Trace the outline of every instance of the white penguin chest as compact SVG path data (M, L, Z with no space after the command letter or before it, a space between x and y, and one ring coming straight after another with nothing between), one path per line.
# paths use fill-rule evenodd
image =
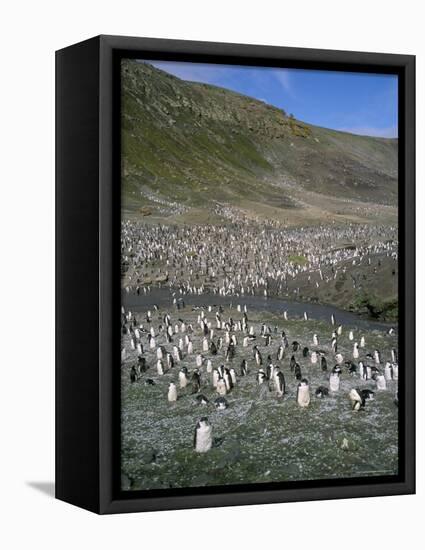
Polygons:
M196 440L196 446L195 450L198 452L206 452L211 449L212 445L212 429L210 425L206 427L201 427L197 429Z
M169 388L168 395L168 399L171 403L171 401L176 401L177 399L177 391L175 386Z
M340 383L340 379L338 375L336 374L332 374L330 377L330 387L331 391L338 391L339 389Z
M310 402L310 398L309 387L307 386L300 386L298 390L298 404L301 406L307 406Z

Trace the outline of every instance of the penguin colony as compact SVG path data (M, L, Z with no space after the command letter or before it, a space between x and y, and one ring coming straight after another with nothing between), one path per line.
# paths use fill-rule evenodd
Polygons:
M186 444L197 454L207 453L214 449L216 436L223 436L220 426L220 419L231 413L236 401L240 402L240 389L249 390L250 401L274 400L284 409L294 403L303 423L308 421L308 411L336 401L341 402L348 415L359 418L372 412L383 395L391 395L393 400L393 416L397 417L397 389L399 373L396 330L382 337L339 325L333 315L328 323L318 322L305 315L298 319L289 319L287 312L276 324L260 321L261 313L249 311L242 301L225 308L221 306L192 307L176 300L175 295L169 308L160 310L156 307L142 313L122 309L121 316L122 341L121 360L122 376L130 390L141 385L148 386L144 392L159 391L155 394L167 408L187 406L193 414L191 429L193 442L186 438ZM380 349L370 346L370 340L386 342ZM232 428L237 429L244 418L237 417ZM294 338L295 331L302 336Z
M292 228L281 226L275 227L272 222L254 223L233 220L229 225L204 225L176 226L161 224L149 225L133 221L123 221L121 231L121 251L123 284L127 292L142 295L155 286L166 286L182 295L217 294L221 296L275 296L302 299L314 296L319 290L324 292L339 281L347 279L353 290L357 291L367 287L371 277L382 269L383 261L389 262L391 277L395 277L398 259L398 246L397 227L391 226L350 224L339 227L327 226ZM355 269L369 268L369 276Z
M253 455L256 443L265 452L274 424L279 423L279 445L271 456L280 456L281 445L290 446L301 440L304 432L315 422L315 433L320 437L322 423L348 432L342 449L348 452L352 447L349 437L353 422L361 424L365 442L385 442L386 448L365 449L393 467L395 463L387 459L396 447L398 364L396 327L387 333L342 326L333 314L326 323L316 321L308 311L294 319L286 310L276 317L250 308L250 296L290 298L302 303L320 295L334 296L336 284L342 283L356 294L368 288L370 277L387 275L396 281L398 254L398 231L396 226L371 224L319 225L312 227L287 227L278 222L249 219L233 207L216 204L211 209L227 223L175 225L127 220L122 222L121 241L121 270L123 290L129 301L140 305L121 311L122 344L121 357L123 420L122 427L126 448L134 449L149 440L166 456L171 456L175 448L188 450L192 457L208 457L221 450L244 423L248 425L258 412L262 423L249 446ZM143 304L143 296L160 287L165 300L149 310ZM193 296L201 303L202 295L209 295L208 303L214 303L214 295L222 305L192 306ZM303 475L315 476L313 458L305 458ZM299 432L292 434L286 423ZM387 439L376 436L386 431ZM296 422L288 422L288 413Z

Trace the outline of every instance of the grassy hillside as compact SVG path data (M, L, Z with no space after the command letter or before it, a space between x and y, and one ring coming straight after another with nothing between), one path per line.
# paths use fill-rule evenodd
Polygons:
M122 97L123 205L126 210L159 217L186 218L188 210L202 220L211 216L211 206L217 202L241 209L247 215L254 211L265 219L272 218L295 223L299 220L326 218L371 219L377 215L394 219L397 199L397 140L364 137L315 127L289 117L282 110L251 98L214 86L183 81L146 63L126 59L122 67Z

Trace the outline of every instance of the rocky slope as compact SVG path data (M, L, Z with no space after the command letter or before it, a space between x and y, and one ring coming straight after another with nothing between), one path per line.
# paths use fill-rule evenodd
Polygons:
M312 126L289 117L284 111L257 100L215 86L183 81L146 63L125 59L122 66L122 141L123 207L128 213L137 212L147 216L171 218L175 221L212 221L214 206L226 205L247 216L256 215L263 219L274 219L289 223L301 223L327 220L394 221L396 216L397 190L397 140L358 136Z

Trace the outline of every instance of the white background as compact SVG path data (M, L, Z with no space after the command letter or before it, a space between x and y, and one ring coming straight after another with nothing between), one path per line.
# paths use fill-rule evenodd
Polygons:
M425 55L424 20L419 1L327 0L299 1L192 1L96 0L16 1L2 4L0 20L1 61L0 102L1 157L0 208L1 269L0 395L1 419L0 545L4 548L89 548L92 544L104 548L132 547L221 548L234 544L241 548L289 547L294 548L401 548L423 534L424 476L423 398L423 352L418 349L418 496L411 496L155 513L100 517L51 498L54 467L54 50L98 34L112 34L400 53L417 54L417 100L418 264L418 317L424 307L423 262L420 245L425 229L423 178L424 164ZM419 346L423 345L423 322L418 323Z

